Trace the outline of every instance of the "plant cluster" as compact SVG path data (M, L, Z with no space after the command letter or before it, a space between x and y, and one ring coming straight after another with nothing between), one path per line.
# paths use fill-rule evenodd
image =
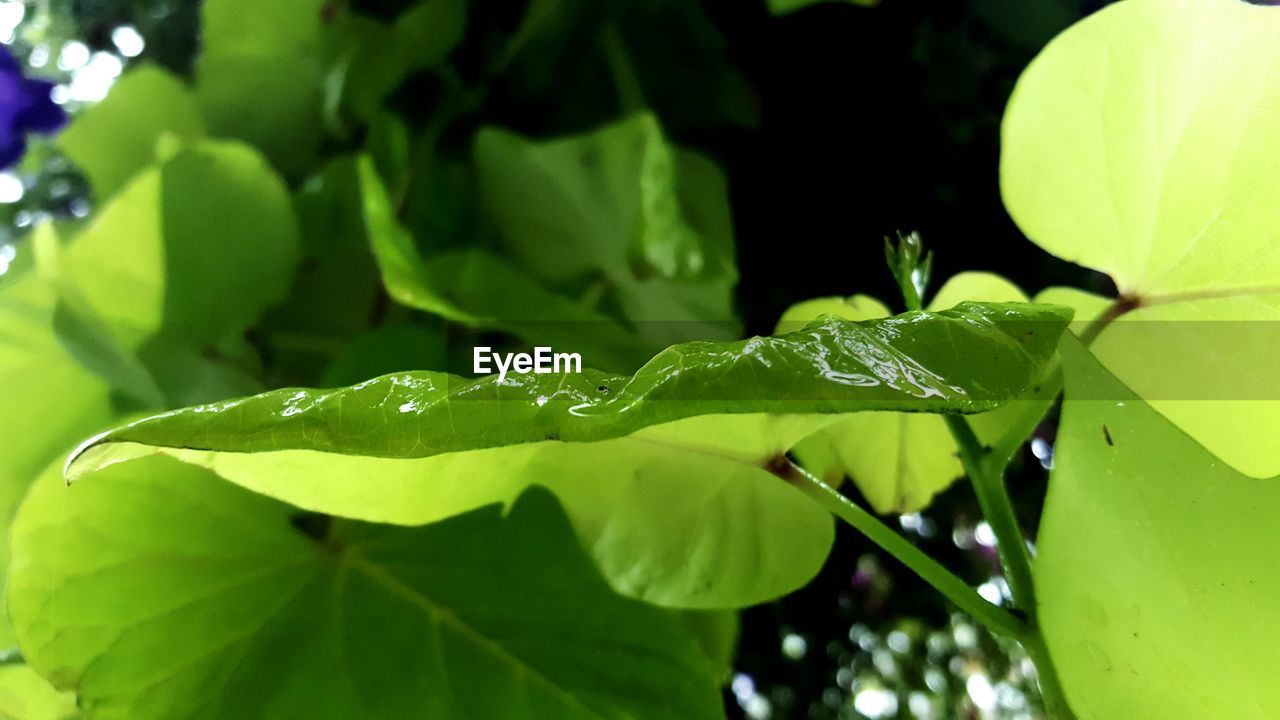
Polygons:
M1000 181L1008 212L1037 246L1114 279L1117 298L1054 287L1031 297L993 273L961 272L930 293L931 259L915 234L885 246L906 313L867 295L806 300L786 311L772 336L742 339L731 296L738 276L727 184L712 158L671 142L671 129L753 122L752 101L701 6L657 0L594 4L534 0L515 13L479 11L462 0L425 0L372 15L331 0L206 0L201 10L202 44L190 81L146 63L129 69L104 101L80 112L56 144L88 179L97 207L87 218L40 221L0 279L0 439L0 502L6 582L0 712L19 718L722 718L738 610L804 587L830 554L835 518L864 534L988 629L1026 648L1050 718L1270 718L1280 713L1274 640L1277 537L1269 520L1280 462L1272 322L1280 312L1280 83L1269 70L1280 45L1280 10L1232 0L1123 0L1055 38L1023 74L1004 117ZM965 475L995 536L1010 598L986 598L876 516L916 512ZM1032 544L1019 526L1003 478L1010 460L1058 401L1062 415L1044 521ZM478 346L521 352L539 346L581 354L582 372L463 376ZM494 124L503 99L548 96L548 127L577 129L534 138ZM573 99L602 87L618 97L610 115ZM405 109L408 96L431 98L424 117ZM839 490L847 477L871 509Z

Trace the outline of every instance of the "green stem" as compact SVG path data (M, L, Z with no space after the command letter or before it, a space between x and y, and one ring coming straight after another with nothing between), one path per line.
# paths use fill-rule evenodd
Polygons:
M601 31L600 42L610 71L621 108L624 113L634 113L646 107L646 103L639 80L617 26L611 22L605 24Z
M1076 720L1076 716L1066 700L1056 669L1039 627L1033 626L1021 643L1030 656L1037 669L1039 685L1046 715L1054 720Z
M974 488L985 518L996 536L998 551L1015 606L1024 612L1027 618L1027 631L1018 639L1027 650L1038 670L1040 687L1046 710L1053 720L1074 720L1075 716L1066 701L1056 669L1039 627L1030 553L1016 519L1003 478L1003 467L996 468L986 459L983 447L966 420L961 416L949 415L944 417L958 446L962 462Z
M1001 473L992 471L985 459L985 450L964 417L947 414L944 418L957 444L963 466L970 479L984 516L996 536L999 556L1013 597L1014 605L1033 618L1036 607L1030 555L1023 535L1018 525Z
M544 25L548 24L560 8L561 0L534 0L529 5L519 27L511 38L495 56L493 61L485 67L484 78L486 82L504 73L529 42L540 32Z
M868 512L822 481L797 465L791 464L801 488L831 513L856 529L923 579L959 608L993 631L1022 642L1029 634L1026 624L1012 614L989 602L940 564Z
M1122 297L1117 299L1099 316L1089 323L1080 336L1080 340L1087 347L1091 346L1093 342L1107 326L1123 315L1136 309L1145 303L1135 297Z

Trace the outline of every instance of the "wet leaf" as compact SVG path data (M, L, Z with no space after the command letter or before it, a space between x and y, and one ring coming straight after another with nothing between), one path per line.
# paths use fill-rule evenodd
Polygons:
M785 451L844 412L877 409L947 412L977 412L1019 395L1050 360L1067 316L1054 307L965 304L950 312L911 314L864 324L831 320L791 335L727 343L694 342L666 350L631 377L587 371L580 375L516 375L469 380L426 372L391 375L337 391L283 390L239 401L176 412L118 429L97 439L70 468L74 477L157 450L213 469L225 478L308 509L374 521L412 524L433 521L494 502L510 502L529 484L543 484L556 492L607 578L621 593L679 607L738 607L777 596L806 582L819 567L831 543L831 521L819 507L769 471Z
M849 476L874 509L881 514L914 512L928 505L934 496L964 474L952 436L941 418L932 415L894 412L865 412L847 417L801 441L793 450L801 465L830 483L837 484ZM1045 386L1044 392L970 419L977 434L983 442L1008 454L1012 443L1022 441L1047 409L1053 393ZM998 302L1026 302L1026 296L1015 286L998 275L972 272L958 274L945 283L929 306L932 310L948 308L967 300ZM787 310L779 324L781 330L824 313L855 320L865 320L888 316L888 308L868 296L854 296L845 300L831 298L806 301Z

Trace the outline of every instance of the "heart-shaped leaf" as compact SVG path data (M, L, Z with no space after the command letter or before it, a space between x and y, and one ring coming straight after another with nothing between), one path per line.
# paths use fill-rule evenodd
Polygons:
M510 254L536 277L550 283L591 281L603 285L608 303L619 307L622 317L638 325L637 332L660 346L697 337L731 337L737 333L730 300L737 277L733 257L734 242L724 177L714 163L697 154L680 150L667 141L654 115L640 114L588 133L541 142L489 127L476 136L475 161L481 196Z
M598 367L632 368L645 357L644 345L617 320L549 289L500 256L479 248L440 252L426 257L419 251L413 235L399 223L389 194L369 157L363 157L358 166L365 224L387 293L398 302L466 325L504 331L535 343L570 345L596 362Z
M1035 569L1040 622L1073 709L1081 720L1181 717L1261 719L1280 715L1280 693L1271 670L1280 664L1280 647L1272 630L1280 621L1280 579L1273 567L1280 545L1273 512L1280 503L1280 480L1251 478L1228 467L1122 384L1077 343L1067 340L1062 350L1066 372L1066 392Z
M1274 354L1279 342L1266 347L1250 340L1246 324L1224 332L1237 344L1223 346L1222 323L1280 320L1280 251L1274 228L1280 227L1280 142L1280 76L1269 71L1280 48L1280 9L1234 0L1129 0L1106 8L1063 33L1031 64L1018 83L1004 120L1001 186L1007 209L1030 239L1057 256L1107 273L1117 282L1130 321L1148 321L1143 341L1106 342L1115 325L1103 331L1096 349L1102 362L1180 427L1236 468L1258 477L1280 474L1280 445L1268 440L1280 426L1280 401L1258 397L1259 390L1280 383ZM1178 358L1232 357L1233 368L1217 378L1230 384L1214 397L1205 396L1195 366L1178 366ZM1185 381L1180 388L1165 382L1159 395L1147 395L1152 357Z
M155 159L161 142L194 140L204 135L204 125L193 95L180 79L158 67L143 65L131 70L113 85L106 99L77 113L74 122L58 137L57 144L88 176L99 201L106 200Z
M8 588L17 635L30 664L60 687L76 689L80 704L94 720L177 720L212 717L400 720L411 717L468 718L720 718L717 669L693 641L680 616L614 595L587 559L553 498L541 489L526 492L505 517L494 505L429 527L405 528L319 518L221 481L207 471L159 457L107 470L97 482L66 489L55 469L38 484L14 527L14 562Z
M109 386L74 360L52 330L57 299L56 288L30 270L21 277L0 286L0 387L4 396L0 406L0 438L4 438L0 459L0 556L0 572L7 565L8 523L34 479L51 461L74 448L78 436L110 423L114 418ZM7 622L0 622L0 648L13 645Z

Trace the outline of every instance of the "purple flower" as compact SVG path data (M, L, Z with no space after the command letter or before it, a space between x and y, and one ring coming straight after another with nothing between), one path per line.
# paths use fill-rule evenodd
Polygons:
M51 99L52 81L23 77L21 67L5 47L0 46L0 168L6 168L15 163L26 151L26 133L50 133L62 127L67 119L65 112Z

